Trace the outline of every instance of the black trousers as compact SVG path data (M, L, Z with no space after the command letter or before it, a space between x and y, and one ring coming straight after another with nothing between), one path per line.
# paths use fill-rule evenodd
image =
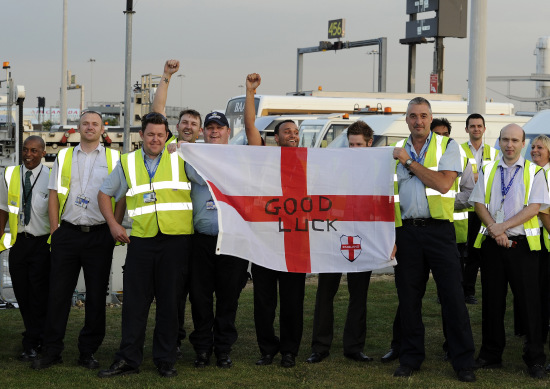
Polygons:
M183 272L182 271L182 276L179 295L178 296L178 324L179 326L178 331L177 346L180 347L182 343L182 341L186 338L187 334L184 326L185 322L185 314L187 299L189 292L189 277L188 270Z
M25 327L22 343L24 351L42 345L42 341L47 312L49 289L50 265L50 247L47 242L49 235L33 237L20 233L17 237L16 242L9 252L9 269L14 292Z
M251 271L254 284L254 317L257 339L261 354L275 355L279 351L283 354L290 353L296 356L298 353L303 331L303 307L305 284L305 273L291 273L276 271L252 264ZM277 283L279 288L280 308L279 318L280 322L280 339L275 335L274 324L277 303Z
M474 244L481 226L481 221L475 212L468 212L468 229L467 256L463 256L463 284L464 296L471 296L475 295L475 286L480 265L481 258L480 249L474 248Z
M345 354L349 354L363 351L366 337L366 333L367 297L371 274L373 272L368 272L348 273L347 277L349 296L349 300L347 314L343 336L343 348ZM312 352L316 352L320 353L329 351L333 338L334 316L333 305L335 296L339 288L341 277L341 273L323 273L318 275L318 286L317 290L313 325L312 344Z
M78 279L81 268L83 269L86 289L85 314L85 322L78 339L78 348L81 353L95 353L103 341L105 334L105 306L113 251L115 243L106 224L101 228L88 232L79 231L62 224L54 233L51 238L51 257L50 290L48 310L43 343L47 355L59 355L64 349L64 338L73 295Z
M395 268L396 285L398 292L402 334L402 343L400 351L400 364L418 369L425 358L424 336L425 331L422 319L422 299L425 293L427 279L430 268L440 294L443 319L446 324L447 337L450 360L455 370L474 367L474 345L468 312L465 305L461 281L461 271L453 224L446 221L437 221L424 227L405 225L396 229L397 258L398 264Z
M125 360L131 367L138 368L143 360L143 348L149 311L152 300L156 299L156 313L152 352L155 365L162 361L173 365L176 360L176 347L178 332L178 290L181 279L182 269L189 256L189 247L191 235L166 235L159 232L155 237L149 238L130 237L123 276L123 286L124 297L122 313L122 337L119 350L116 354L115 360Z
M536 364L544 364L545 360L544 349L542 341L539 275L540 261L539 252L530 250L526 239L519 240L516 248L504 248L497 245L495 239L487 238L482 245L481 251L482 255L481 270L482 292L482 345L480 350L479 357L491 362L500 362L505 345L505 335L504 318L506 307L506 297L509 284L520 312L526 336L523 358L524 362L529 366Z
M238 336L235 324L239 296L247 280L248 261L236 257L225 255L216 255L216 248L217 236L213 236L195 233L190 264L190 297L194 330L188 338L197 353L205 352L209 354L213 351L217 356L221 353L229 353ZM214 310L214 295L215 297L215 313Z

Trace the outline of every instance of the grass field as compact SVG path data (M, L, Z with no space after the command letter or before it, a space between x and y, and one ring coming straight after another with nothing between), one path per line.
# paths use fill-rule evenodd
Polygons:
M296 368L286 369L279 367L280 356L276 357L273 365L264 367L254 366L259 354L255 336L253 317L252 283L248 284L241 296L237 320L239 338L232 353L233 369L218 369L215 365L200 370L193 367L194 353L187 339L184 344L184 357L177 362L178 378L165 379L158 376L151 357L151 342L154 323L154 304L150 316L145 351L145 359L139 375L100 380L96 377L97 371L90 371L75 365L78 354L76 340L84 318L84 309L72 308L65 340L64 363L43 371L34 371L25 363L19 362L16 357L20 352L22 323L18 309L0 310L0 388L155 388L159 387L174 388L400 388L404 387L423 388L461 388L467 386L485 388L532 388L549 386L548 380L536 381L529 377L521 357L523 339L513 336L511 298L506 318L507 338L503 369L477 371L477 383L467 384L459 382L450 364L443 361L440 307L436 302L435 283L430 279L424 302L424 321L426 328L426 359L420 371L407 379L395 378L391 375L399 363L382 364L379 359L389 348L392 324L397 302L393 276L373 276L369 291L366 354L376 359L372 362L364 364L347 360L342 353L342 334L347 306L347 288L342 283L335 302L335 337L330 357L318 364L311 365L304 362L310 354L311 332L317 277L308 278L304 308L304 334ZM107 307L107 333L104 343L96 355L103 369L109 367L120 340L121 307ZM481 344L481 305L468 305L477 349ZM192 328L189 308L186 326L189 334Z

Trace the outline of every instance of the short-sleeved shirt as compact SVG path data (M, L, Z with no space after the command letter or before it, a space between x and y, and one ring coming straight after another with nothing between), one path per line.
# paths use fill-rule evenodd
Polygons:
M89 226L103 224L105 220L99 209L97 198L98 192L104 180L108 175L108 168L105 148L100 144L93 151L86 153L82 150L80 144L74 148L71 169L71 178L68 196L61 219L72 224ZM63 168L58 166L57 158L51 171L48 189L57 191L58 169ZM86 208L76 205L77 197L85 198L88 202Z
M190 181L192 181L191 192L191 197L193 205L193 222L195 231L199 233L214 236L218 234L219 230L217 209L214 203L213 198L206 183L191 165L186 164L186 173Z
M31 207L31 217L28 225L24 225L24 219L18 217L18 233L26 232L35 236L42 236L50 233L50 226L48 214L48 206L49 192L48 188L49 174L49 168L40 164L31 171L30 183L32 188ZM0 209L9 212L8 205L8 190L3 171L0 186ZM20 208L19 215L24 214L24 194L23 190L25 175L28 170L24 165L16 169L21 169L20 173L22 181L20 185Z
M420 179L413 175L400 163L397 164L397 175L399 190L399 195L402 219L419 218L430 218L430 213L424 185ZM438 171L454 171L461 175L462 173L462 160L458 146L456 142L450 139L438 165ZM405 145L405 149L409 155L418 162L422 164L424 161L426 152L433 133L430 133L419 154L417 154L412 144L410 136Z
M504 213L504 222L517 214L525 207L524 203L525 197L525 186L523 180L523 175L525 160L521 157L511 166L507 166L503 160L499 160L497 169L494 176L491 191L491 197L488 210L492 218L495 220L497 211L501 208L501 202ZM544 170L541 169L535 176L533 183L531 192L528 200L528 204L541 204L540 211L549 207L550 203L548 188L544 174ZM483 175L483 169L479 173L478 181L474 188L469 200L472 205L477 203L485 204L485 189ZM506 234L510 236L525 235L524 225L520 225L506 230ZM507 187L517 168L517 173L503 202L502 188L501 169L503 174L505 187ZM491 172L485 171L486 175Z

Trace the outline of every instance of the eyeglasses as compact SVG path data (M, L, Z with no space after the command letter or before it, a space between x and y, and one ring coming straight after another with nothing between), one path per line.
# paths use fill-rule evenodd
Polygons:
M102 113L98 112L99 111L89 110L85 110L84 112L83 110L80 116L80 118L86 114L91 113L96 114L100 116L101 119L102 117Z
M166 117L163 115L159 113L155 112L150 112L143 117L143 120L151 120L158 119L160 118L163 122L164 124L168 125L168 121Z

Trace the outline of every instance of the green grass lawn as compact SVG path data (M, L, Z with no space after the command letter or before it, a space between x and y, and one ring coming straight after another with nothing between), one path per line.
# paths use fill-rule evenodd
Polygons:
M407 379L391 377L398 363L382 364L379 359L389 348L392 324L397 302L393 276L373 276L369 292L366 354L376 359L368 364L349 361L343 356L342 335L348 299L347 287L342 283L335 302L335 337L330 357L318 364L309 365L305 361L310 353L311 333L316 287L316 276L308 279L304 309L304 334L296 368L286 369L279 367L280 356L276 357L273 365L264 367L254 366L260 352L256 344L253 316L252 283L248 284L241 296L237 320L239 338L232 353L233 369L219 369L214 365L201 370L193 367L194 353L187 339L184 344L184 357L177 362L178 378L165 379L158 376L151 357L152 332L154 325L154 304L150 316L145 349L145 359L139 375L100 380L96 377L97 371L89 371L76 365L78 354L76 340L84 318L84 309L72 308L66 338L66 349L63 354L64 363L43 371L34 371L25 363L19 362L16 357L20 352L22 322L18 309L0 310L0 389L17 388L152 388L160 387L177 388L398 388L406 387L423 388L461 388L467 386L489 388L526 388L547 387L548 380L536 381L529 377L521 357L523 339L514 336L510 298L506 317L507 339L503 369L477 371L477 383L467 384L459 382L450 364L443 361L440 307L436 302L435 283L430 279L424 302L424 321L426 328L426 359L420 371ZM103 369L109 367L120 340L121 307L107 307L107 333L104 343L96 355ZM476 347L479 348L481 340L481 305L468 305ZM193 329L188 308L186 326L188 333Z

